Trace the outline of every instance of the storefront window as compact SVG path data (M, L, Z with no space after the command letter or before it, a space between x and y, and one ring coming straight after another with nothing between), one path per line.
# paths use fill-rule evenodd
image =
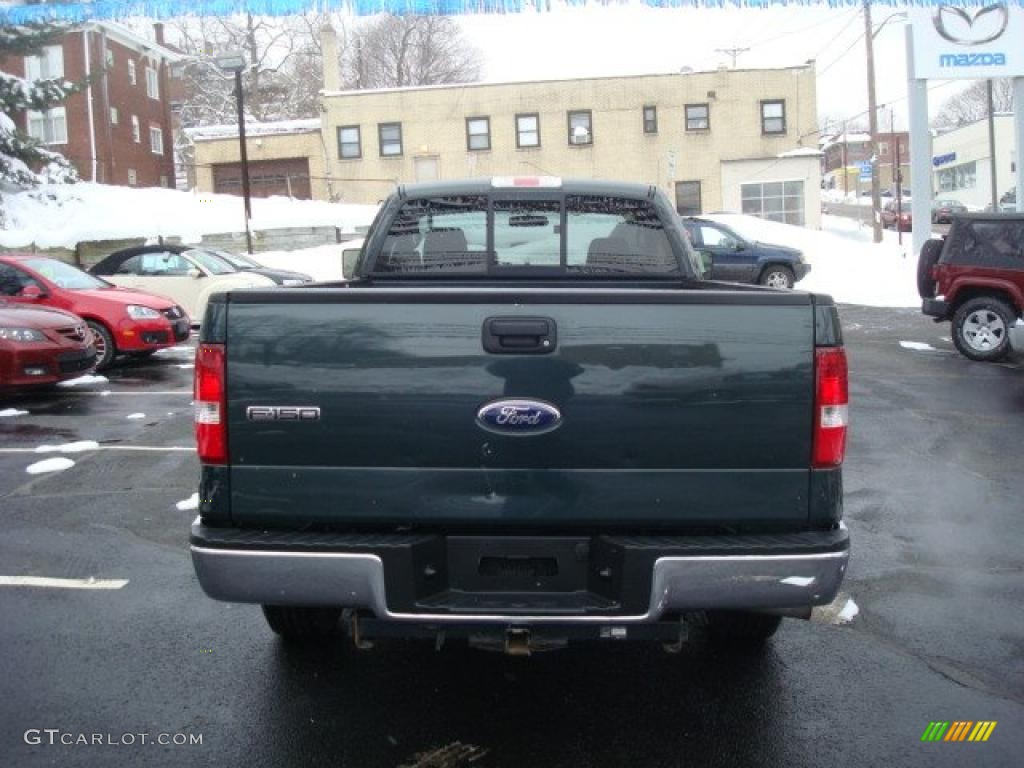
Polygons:
M938 170L938 187L941 192L946 192L976 188L976 162L967 163Z

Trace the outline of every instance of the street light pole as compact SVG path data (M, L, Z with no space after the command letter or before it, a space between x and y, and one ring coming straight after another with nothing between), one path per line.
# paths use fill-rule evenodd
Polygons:
M873 45L873 40L875 32L872 25L870 0L863 0L867 62L869 131L870 138L869 145L869 157L871 165L871 188L873 239L873 243L881 243L883 239L880 215L880 190L878 168L878 129L877 108L875 88L875 67ZM897 221L897 229L901 225Z
M247 153L246 132L244 114L244 102L241 70L235 70L235 92L239 129L241 177L244 202L245 222L245 230L248 254L253 254L253 249L250 224L251 216L251 193Z
M235 95L239 132L241 176L243 192L244 206L245 229L247 248L249 255L253 253L252 239L250 226L251 212L251 201L244 112L244 97L242 85L242 73L247 65L245 57L239 52L233 52L216 57L215 64L221 71L234 74L235 86Z

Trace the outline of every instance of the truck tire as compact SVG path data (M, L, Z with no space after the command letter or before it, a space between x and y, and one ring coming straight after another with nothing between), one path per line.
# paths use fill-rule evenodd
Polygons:
M778 288L792 289L795 284L795 276L793 271L789 267L775 264L765 268L760 277L759 282L762 285Z
M932 269L937 263L944 244L942 239L933 238L926 241L921 250L917 270L917 284L920 297L924 299L934 298L936 294L936 284L932 274Z
M1010 352L1009 330L1015 323L1017 316L1009 305L1000 299L989 297L978 297L964 302L954 313L952 321L952 339L959 352L971 360L986 362L994 362L1002 359Z
M303 607L263 605L263 612L270 628L287 641L310 641L327 638L333 634L341 614L341 610L327 607Z
M724 612L714 611L707 613L708 631L712 639L726 645L739 648L757 648L764 644L779 628L782 616L747 612Z

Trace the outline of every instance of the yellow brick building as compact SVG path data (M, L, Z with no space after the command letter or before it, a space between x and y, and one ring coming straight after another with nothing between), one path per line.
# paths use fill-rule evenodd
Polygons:
M817 150L815 72L812 64L782 69L735 70L512 83L486 83L355 91L323 91L319 134L295 132L293 120L280 135L265 134L249 140L249 161L306 158L311 197L363 203L381 201L398 183L480 176L535 175L615 179L657 184L687 213L739 210L816 227L820 220L820 154ZM200 190L235 191L216 183L217 166L238 162L237 136L232 137L196 137L196 160Z

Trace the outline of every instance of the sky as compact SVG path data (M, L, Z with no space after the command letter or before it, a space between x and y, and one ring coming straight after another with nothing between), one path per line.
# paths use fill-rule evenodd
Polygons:
M687 66L695 70L714 69L733 60L715 49L750 48L736 58L738 68L798 66L813 58L817 63L819 116L845 118L864 113L867 108L867 82L862 9L794 6L786 8L750 9L666 9L637 6L588 8L558 8L549 12L499 16L462 16L458 21L469 39L485 54L485 80L506 81L649 73L676 72ZM877 103L893 105L898 129L906 127L906 69L903 19L896 17L885 24L875 39ZM934 83L929 105L932 113L958 88L953 83ZM896 11L883 5L873 9L875 27ZM880 111L880 121L888 125L889 112Z

